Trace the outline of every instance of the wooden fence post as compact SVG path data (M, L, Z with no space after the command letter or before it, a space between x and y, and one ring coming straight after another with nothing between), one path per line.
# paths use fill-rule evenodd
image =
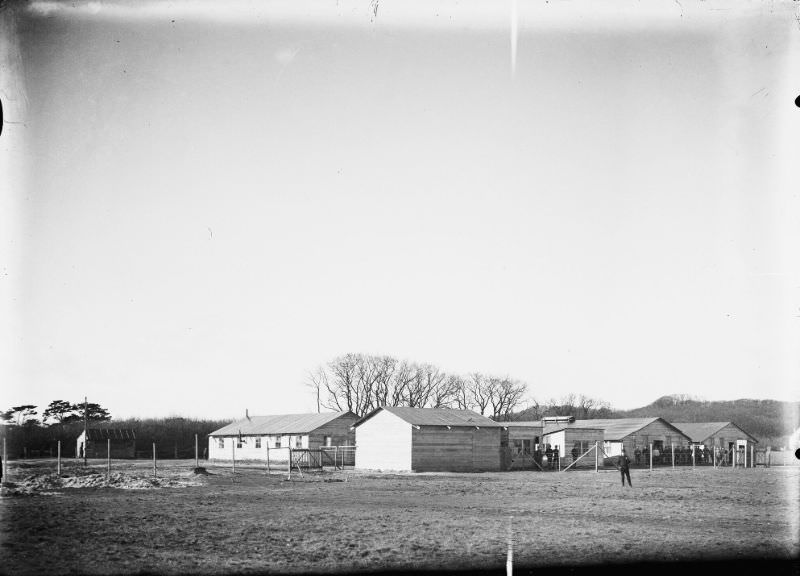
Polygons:
M675 469L675 452L674 443L672 443L671 446L671 454L672 464L672 468Z
M693 470L695 467L695 460L696 446L692 446L692 453L691 451L692 459L692 464Z
M598 441L596 441L595 444L595 471L597 474L599 467L599 454Z
M2 467L2 480L1 478L2 483L7 482L7 456L6 443L6 439L4 436L3 441Z
M61 442L62 441L58 440L57 457L57 472L58 476L61 476Z
M267 447L266 445L267 451L267 474L269 475L271 474L270 463L270 455L269 453L270 449L269 444L269 440L267 440Z
M237 439L236 438L232 438L232 471L235 475L236 470L235 465L235 448Z
M153 475L155 479L157 477L156 448L156 444L154 441L152 445L153 449Z
M754 450L754 446L755 445L751 444L751 468L754 468L755 466Z
M290 446L288 449L289 458L288 459L288 479L291 479L291 474L292 454L292 450Z
M107 440L107 461L106 480L107 484L110 480L111 458L111 441L109 437Z
M195 468L199 468L199 451L198 438L198 434L195 434Z
M649 445L649 466L650 472L652 472L653 466L653 445L651 442Z

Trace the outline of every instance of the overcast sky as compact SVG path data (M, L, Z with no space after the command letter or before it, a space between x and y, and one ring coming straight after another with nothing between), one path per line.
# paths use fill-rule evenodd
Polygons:
M379 2L327 2L223 3L30 3L5 12L3 58L10 71L1 88L7 123L0 140L6 173L2 207L3 309L0 406L88 398L120 417L180 415L216 417L312 411L316 404L304 385L308 371L340 354L359 351L433 363L448 371L493 373L525 380L540 401L575 391L630 409L674 392L714 399L800 399L800 225L796 160L800 125L795 105L798 34L792 3L659 2L645 12L639 3L541 3L515 2Z

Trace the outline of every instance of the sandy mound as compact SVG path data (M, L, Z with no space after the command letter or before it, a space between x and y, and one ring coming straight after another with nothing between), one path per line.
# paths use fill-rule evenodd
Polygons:
M7 483L3 486L1 494L5 496L38 495L58 495L60 490L79 488L153 489L158 488L174 488L199 485L204 482L192 474L166 477L138 476L125 473L114 472L110 476L107 483L105 474L93 471L89 472L75 475L35 474L15 483Z

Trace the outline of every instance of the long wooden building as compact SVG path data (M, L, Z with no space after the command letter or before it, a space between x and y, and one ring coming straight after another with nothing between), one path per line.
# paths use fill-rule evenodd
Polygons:
M578 428L595 428L603 431L603 448L607 457L615 457L619 455L623 448L632 460L637 452L643 452L652 448L654 454L662 454L673 445L688 445L691 441L687 435L675 426L662 418L652 417L650 418L631 418L576 420L571 426Z
M397 407L387 407L377 408L355 424L357 448L356 455L356 468L378 470L412 471L416 472L437 471L465 472L470 471L496 471L504 468L505 454L501 446L504 436L504 426L470 410Z
M236 421L209 434L209 460L267 460L269 448L273 450L285 448L316 450L326 447L354 446L355 436L352 426L359 418L352 412L320 413L259 416L249 416L244 419Z
M729 451L733 450L744 451L749 454L751 447L758 443L758 440L733 422L710 422L690 423L682 422L672 424L686 434L694 445L710 449L715 446Z

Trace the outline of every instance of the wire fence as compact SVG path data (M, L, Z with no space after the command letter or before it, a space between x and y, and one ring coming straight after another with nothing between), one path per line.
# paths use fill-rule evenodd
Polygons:
M703 467L714 468L752 468L758 466L787 465L800 464L793 453L756 449L751 445L747 448L734 446L727 449L720 447L688 446L669 446L665 448L657 445L649 445L641 449L636 449L628 455L630 469L654 469ZM618 467L619 454L608 455L602 442L596 444L583 442L580 447L576 446L567 453L562 453L559 447L542 449L538 446L530 451L510 449L505 458L507 470L561 471L580 469L614 469Z

